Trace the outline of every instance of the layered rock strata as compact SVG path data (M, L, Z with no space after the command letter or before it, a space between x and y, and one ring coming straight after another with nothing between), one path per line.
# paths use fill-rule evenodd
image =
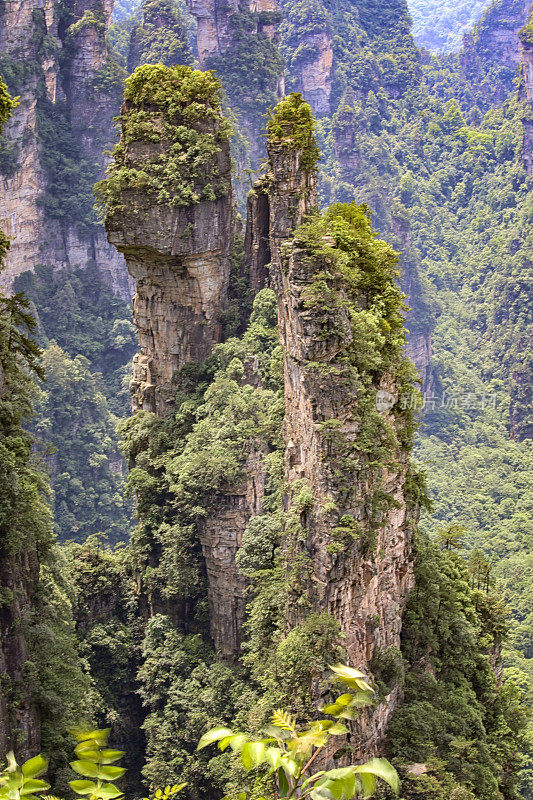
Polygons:
M187 155L179 156L177 165L172 159L181 143L174 141L174 131L186 129L186 108L172 120L165 108L155 102L146 113L143 102L139 106L127 100L122 109L121 118L123 147L116 157L115 169L137 173L142 188L128 187L120 191L120 206L106 216L106 227L109 241L125 256L128 269L135 282L134 321L138 330L141 350L134 360L131 386L133 409L146 409L164 417L172 397L172 375L186 362L204 360L222 336L221 316L226 306L233 235L230 150L227 133L220 129L222 118L200 118L187 128L199 148L206 139L213 148L201 179L191 175L178 177L178 186L187 185L190 201L168 194L164 203L155 199L146 180L149 173L156 183L166 166L179 170ZM132 132L132 115L138 112L149 119L144 128ZM220 189L215 193L211 186L215 175ZM200 157L194 149L190 158ZM206 114L210 102L205 100Z

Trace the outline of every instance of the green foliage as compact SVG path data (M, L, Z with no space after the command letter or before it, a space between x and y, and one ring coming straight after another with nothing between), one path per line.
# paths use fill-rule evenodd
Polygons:
M517 752L524 720L511 687L499 684L493 672L492 661L498 652L507 629L507 611L501 598L496 594L471 588L468 564L453 550L439 550L422 536L418 541L415 568L416 587L411 593L404 622L402 653L405 660L405 700L395 712L389 727L388 751L398 766L427 762L436 797L449 797L454 786L462 786L482 798L514 797L518 759ZM406 798L418 797L417 791L427 791L429 775L418 778L408 775L402 791Z
M7 121L12 115L13 109L17 107L19 98L12 98L8 92L7 87L1 78L2 66L0 60L0 173L8 178L12 176L17 167L19 150L17 142L9 142L6 137L1 134L1 130ZM3 232L0 239L0 248L5 245ZM0 259L5 254L0 250Z
M71 37L75 37L78 33L87 28L93 28L101 38L105 36L105 22L102 15L89 9L83 12L83 14L76 22L69 26L68 33Z
M125 106L120 118L121 138L114 150L114 158L108 170L106 179L97 184L96 191L98 203L103 213L109 215L123 210L130 192L141 191L146 202L185 206L226 195L230 189L219 170L219 155L221 147L228 140L230 129L221 112L220 103L220 84L211 72L204 73L186 66L167 67L162 64L139 66L126 81L124 93ZM131 152L130 145L136 142L150 142L154 151L154 156L136 161Z
M267 797L310 797L314 800L333 797L345 800L359 795L372 796L376 791L379 778L386 782L397 795L399 791L399 781L395 769L384 759L371 759L365 764L333 769L309 774L311 765L322 749L331 745L331 737L347 735L348 729L341 719L353 719L357 714L358 709L370 704L373 692L362 673L347 666L339 665L332 668L338 679L349 686L352 691L343 694L322 711L334 720L324 717L304 726L297 726L296 719L282 709L273 711L271 724L264 730L266 738L255 740L240 732L235 733L227 728L214 728L203 735L198 745L199 750L216 742L219 750L224 751L229 747L240 759L244 768L248 772L264 765L269 767L268 776L276 776L277 788L268 792Z
M16 108L18 104L19 98L15 98L11 97L3 80L0 80L0 131L11 116L14 108Z
M127 538L130 522L131 509L124 497L125 482L122 473L124 468L115 433L116 420L108 409L99 376L91 373L87 359L80 355L72 359L53 341L44 352L42 362L47 382L37 396L35 407L36 417L31 427L42 443L43 453L50 466L54 493L54 517L56 534L63 540L71 539L82 541L91 533L105 532L113 543Z
M430 50L435 50L447 52L460 50L463 35L470 32L475 23L479 20L486 7L484 0L478 0L448 4L444 4L435 0L409 0L409 10L413 19L413 34L418 44Z
M340 419L323 420L319 430L328 444L328 460L336 487L335 508L330 512L331 540L327 548L332 555L347 547L357 547L362 552L372 552L375 547L375 531L379 528L386 510L394 506L394 502L383 489L383 469L398 469L401 448L411 446L414 429L414 414L393 400L394 427L378 408L378 388L385 374L398 384L400 394L413 391L414 372L403 353L405 342L403 295L397 284L397 256L389 245L377 238L371 227L367 207L354 204L334 204L324 212L312 214L294 233L296 246L305 252L304 263L312 265L311 280L307 280L301 295L301 302L319 328L318 337L328 341L335 339L342 343L346 340L348 324L352 333L348 345L339 347L339 356L326 362L309 360L304 366L324 390L333 381L348 400L355 393L358 398L357 408L351 412L357 420L357 436L345 437ZM360 507L360 499L352 496L354 469L371 484L362 515L355 521L354 508ZM290 488L295 508L302 504L298 499L299 487L294 486ZM295 528L294 544L298 550L298 532ZM300 512L310 507L308 498Z
M41 163L46 176L46 188L40 200L41 205L50 217L61 221L74 221L82 233L90 232L97 222L93 207L94 203L93 186L99 174L99 166L83 156L79 141L75 139L72 132L66 105L59 102L52 103L45 96L38 101L37 133L41 148Z
M129 394L126 381L129 373L129 363L136 349L136 334L130 319L130 309L125 302L113 294L94 265L84 269L64 269L56 272L51 267L39 266L32 272L23 273L14 284L30 298L36 311L39 342L45 349L44 365L48 372L46 382L35 398L35 417L30 426L41 441L41 449L51 471L54 494L55 529L61 540L72 538L81 542L88 534L105 531L113 542L126 538L131 514L130 504L124 500L124 463L118 447L115 415L122 416L129 412Z
M129 413L130 399L125 380L129 376L131 359L137 348L137 335L131 320L131 307L111 290L94 263L90 263L82 269L70 268L56 269L51 266L39 265L31 272L24 272L15 279L16 292L23 292L31 301L35 310L39 342L44 348L54 341L72 358L82 356L89 362L91 373L101 373L103 379L102 388L106 395L108 406L117 417ZM61 307L61 314L56 313Z
M407 320L414 346L430 339L433 356L427 381L424 423L417 441L419 462L427 472L427 490L433 505L423 516L424 525L435 535L454 524L468 530L461 543L468 550L479 549L492 564L491 580L501 580L521 634L515 639L524 648L530 624L523 605L529 596L520 580L511 588L513 577L528 569L524 553L531 541L531 472L529 398L528 392L530 363L528 297L524 282L530 268L531 185L522 165L522 119L525 107L512 95L497 109L492 94L501 102L515 75L501 75L492 64L493 53L482 44L489 41L495 18L488 15L476 37L478 72L466 81L456 57L433 57L424 67L423 81L398 100L379 92L363 98L347 87L336 115L320 123L319 138L326 151L321 175L323 202L364 200L373 211L373 222L381 234L403 251L402 266L413 309ZM518 653L506 657L522 675L530 673L529 659ZM493 3L490 12L510 20L516 8ZM417 405L410 390L404 404ZM446 799L453 790L440 788ZM434 775L419 778L431 784Z
M349 87L365 97L370 92L386 93L393 97L399 97L418 83L420 75L420 57L410 34L410 20L404 0L384 3L379 0L358 0L354 2L341 1L333 7L319 0L284 0L282 4L285 18L281 28L281 51L289 67L288 81L290 89L297 84L303 67L321 58L321 51L316 41L319 35L330 37L333 54L332 93L322 112L336 109L344 91Z
M291 150L296 150L300 153L301 163L304 168L312 173L316 171L320 154L314 134L315 123L310 107L303 99L301 93L292 93L283 100L270 112L267 124L267 137L270 142L283 145Z
M27 733L21 729L18 714L19 707L42 720L41 731L43 745L54 750L53 767L56 779L64 761L64 742L59 733L74 717L81 718L86 707L89 683L78 654L73 627L71 597L52 531L52 521L48 499L50 490L46 474L33 452L33 439L25 429L31 416L35 393L34 374L41 376L40 351L33 338L37 326L29 309L29 300L18 291L10 297L0 296L0 542L2 613L7 628L16 634L14 640L23 657L16 655L13 675L3 668L0 679L6 717L2 719L6 739L18 745ZM33 759L21 768L11 758L7 771L0 776L0 796L13 800L20 796L29 797L50 787L36 778L45 762ZM0 269L6 251L0 239Z
M138 687L136 676L141 658L141 645L143 637L143 622L132 576L132 567L128 546L121 545L111 548L102 535L90 535L83 544L71 543L61 548L66 562L65 568L73 588L73 609L77 624L76 629L79 651L87 663L92 685L92 709L100 724L111 725L113 736L126 751L125 764L128 770L121 785L125 794L139 793L142 782L141 770L145 756L143 732L138 729L143 720L142 705L137 693Z
M90 86L92 91L97 94L110 95L121 93L122 87L127 74L124 68L112 57L108 56L101 66L90 80Z
M361 376L367 374L371 378L393 366L399 373L402 365L401 352L405 342L403 295L395 283L398 275L396 254L389 245L378 239L372 231L367 207L353 204L335 204L300 227L295 233L296 240L304 245L312 257L324 265L324 270L317 273L314 283L310 285L305 302L307 307L324 313L326 320L338 301L332 282L336 273L341 276L345 293L352 304L351 315L356 344L361 340L359 351L351 354Z
M39 579L22 627L28 650L28 657L23 668L24 680L30 684L32 701L41 719L41 747L50 757L50 775L56 791L64 791L67 787L68 757L70 742L66 732L70 726L83 720L86 724L92 722L93 687L85 660L80 655L74 621L75 589L69 577L66 563L62 550L55 546L41 566Z
M75 749L77 760L70 762L71 768L86 781L78 779L68 782L71 788L78 796L87 797L91 800L112 800L124 796L121 790L112 782L122 777L126 771L123 767L112 766L124 756L124 752L107 748L110 729L92 730L74 729L72 732L78 743Z
M143 581L149 593L169 598L199 597L202 593L195 526L206 513L214 496L243 479L247 452L261 442L267 447L280 445L280 426L283 404L280 396L275 325L275 297L270 290L263 290L256 298L248 330L243 340L231 339L215 348L213 355L203 367L196 366L196 375L189 364L178 377L175 413L163 422L147 412L141 412L122 426L122 433L133 464L128 482L136 494L140 520L133 544L140 554L157 541L162 556L144 573ZM240 380L244 364L249 365L255 356L264 385L256 388Z
M123 751L108 748L109 729L100 729L76 727L70 731L78 743L74 752L78 759L70 763L71 769L79 775L90 780L70 780L69 787L80 797L86 797L90 800L114 800L125 795L113 782L122 777L126 771L123 767L112 766L125 755ZM40 754L26 761L19 767L12 751L7 756L7 767L0 772L0 800L20 800L26 798L37 800L50 788L50 784L39 778L48 771L49 761ZM167 786L162 789L154 789L153 796L142 800L168 800L181 792L187 784L181 783ZM43 800L60 800L47 794Z
M147 758L143 773L155 785L174 780L175 775L189 782L194 796L202 795L210 788L222 792L228 777L227 762L218 758L208 759L196 753L196 746L203 730L227 717L236 718L241 707L252 703L253 693L239 669L215 660L215 654L198 634L185 634L178 632L168 616L157 613L148 623L143 646L143 664L139 673L141 696L148 712L144 725L147 738Z
M7 756L7 768L0 772L0 800L20 800L23 796L31 800L37 800L38 794L49 789L51 785L38 778L47 771L48 761L40 755L34 757L28 760L21 766L17 764L12 751Z
M35 326L27 310L27 303L19 294L11 298L3 298L0 307L0 432L0 546L7 555L35 549L42 557L48 552L52 543L49 508L46 501L48 487L44 472L32 454L32 439L22 426L32 411L31 402L34 384L26 368L41 368L37 361L39 351L34 342L27 334Z

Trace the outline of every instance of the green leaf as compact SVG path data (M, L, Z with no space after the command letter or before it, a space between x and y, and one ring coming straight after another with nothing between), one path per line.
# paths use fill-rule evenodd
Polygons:
M316 784L314 791L318 792L321 797L327 797L336 800L347 800L354 795L356 787L356 778L353 767L346 767L326 771Z
M336 723L326 730L330 735L342 735L348 733L348 729L347 726L340 722L336 722Z
M74 780L69 782L69 784L75 793L82 795L90 794L96 787L96 783L92 781L80 780Z
M331 667L332 671L337 675L338 679L345 683L351 687L365 691L373 692L372 687L367 683L365 674L346 665L338 664Z
M278 781L280 794L283 798L285 796L289 793L289 783L284 770L280 768L278 771Z
M268 747L265 752L265 760L269 763L272 768L272 772L278 770L281 765L282 754L279 748L273 747Z
M110 783L104 783L99 787L98 792L98 796L106 800L111 800L118 797L122 796L123 794L114 784Z
M107 743L111 728L103 729L88 729L80 727L75 727L69 731L79 742L84 742L91 740L101 746L103 746ZM92 744L90 749L94 749L94 744Z
M247 740L246 736L243 734L236 734L231 737L229 744L233 752L237 752L241 750Z
M75 752L80 758L80 759L89 761L93 763L97 763L100 762L100 751L92 749L88 749L82 746L75 747Z
M353 694L349 693L346 693L341 695L337 698L336 699L335 703L340 705L347 706L352 702L353 698Z
M362 788L362 792L365 798L371 797L375 794L377 786L377 779L374 774L366 773L360 773L359 778Z
M115 762L124 756L125 752L123 751L107 749L103 749L100 753L101 760L103 764L111 764Z
M294 777L298 770L298 763L292 758L286 755L282 756L282 761L281 765L283 769L287 776Z
M295 729L295 721L293 717L287 712L282 709L276 709L272 715L272 723L277 727L283 730L294 731Z
M102 766L98 768L98 773L97 777L101 780L109 780L113 781L121 777L126 773L126 769L122 767L108 766Z
M233 737L233 736L234 735L225 737L218 742L218 747L221 752L225 752L224 751L229 745Z
M22 788L20 793L22 797L37 792L48 790L51 786L46 781L35 779L30 779L26 781L25 780Z
M308 778L303 782L301 786L301 790L303 790L309 786L312 783L318 780L325 772L326 771L322 770L314 774Z
M265 759L265 745L261 742L248 742L242 747L241 754L241 758L243 765L247 771L262 764Z
M12 772L16 770L18 767L13 751L9 751L6 756L7 764L8 762L7 770L8 772Z
M369 774L376 776L386 782L397 795L400 789L400 783L398 775L394 767L385 758L372 758L365 764L354 767L354 772L360 775Z
M94 778L98 778L98 769L97 765L89 761L81 760L70 762L71 768L77 773L85 777Z
M344 706L338 703L334 703L326 706L322 708L322 713L328 714L333 716L337 716L344 711Z
M198 743L197 750L200 750L211 744L234 734L232 731L226 728L213 728L203 735Z
M48 760L41 755L37 755L24 763L21 768L25 778L33 778L45 773L48 767Z

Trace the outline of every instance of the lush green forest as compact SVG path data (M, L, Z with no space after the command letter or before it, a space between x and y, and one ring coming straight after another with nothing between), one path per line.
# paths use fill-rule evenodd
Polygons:
M471 72L453 52L485 10L485 3L444 5L413 0L408 10L403 0L323 3L318 0L282 0L281 13L240 10L231 19L228 50L209 62L221 81L211 78L210 106L234 126L237 167L246 167L246 135L266 126L269 139L302 149L301 168L317 175L320 207L296 233L308 259L330 258L305 300L307 313L333 314L338 304L347 308L356 344L342 356L363 398L355 446L374 485L369 520L383 498L377 476L398 440L413 451L408 497L422 513L414 541L414 583L403 618L401 646L374 651L371 686L348 682L336 703L325 681L330 665L350 660L336 618L308 601L303 549L315 497L305 481L288 488L283 469L284 382L275 290L252 291L245 276L243 232L237 228L231 256L230 305L222 320L226 336L204 363L191 362L173 376L173 409L164 419L145 409L131 415L128 385L138 342L129 304L114 295L97 270L43 264L18 276L12 297L0 295L0 631L8 643L0 665L0 694L15 740L38 716L52 790L66 797L74 745L96 763L108 735L71 742L72 725L110 727L127 771L118 791L71 786L82 796L103 800L165 787L192 800L304 796L303 757L287 768L264 748L273 742L285 752L289 738L308 759L351 726L348 705L356 716L400 693L381 752L399 773L402 800L509 800L533 798L533 592L533 476L531 446L531 279L533 184L523 157L523 125L530 112L522 79L482 50ZM264 465L264 506L245 526L235 562L245 589L243 640L239 658L220 658L209 634L208 573L201 539L210 518L224 515L223 494L243 482L258 449ZM197 23L179 2L151 0L139 6L118 1L108 36L118 62L128 71L155 60L167 66L150 77L171 110L170 83L156 83L174 64L195 65ZM282 73L288 90L297 89L301 67L315 62L317 33L332 35L331 109L313 120L308 105L292 100L265 119ZM214 145L181 124L163 177L183 205L184 174L197 180ZM398 786L388 763L369 767L386 782L339 773L317 781L312 800L347 800L357 792L389 799ZM332 500L333 533L328 552L377 558L375 530L336 510ZM431 351L420 392L404 360L401 298L387 242L400 252L401 281L411 303L406 328ZM385 431L373 406L383 370L400 386L396 409L398 431ZM360 760L353 732L340 753L339 767ZM146 142L157 140L143 105L134 120ZM340 728L306 728L322 707ZM0 121L7 121L14 104L0 83ZM0 772L0 799L33 796L6 784ZM204 742L210 747L196 748L205 731L223 725L231 729ZM183 67L180 102L195 83ZM105 186L117 209L122 198L117 182ZM306 619L285 624L292 604ZM0 259L4 259L10 242L0 233ZM140 178L122 167L124 185ZM102 779L88 766L77 777ZM335 452L335 420L330 420L331 452ZM13 614L22 626L13 645ZM121 768L111 767L106 779L121 778ZM279 40L265 32L279 25ZM270 740L259 739L270 721ZM136 103L131 82L125 98Z

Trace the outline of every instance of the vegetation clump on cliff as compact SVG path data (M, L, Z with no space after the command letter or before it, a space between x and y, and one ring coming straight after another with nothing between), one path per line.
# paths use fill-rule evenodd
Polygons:
M320 152L315 137L315 122L310 107L299 93L292 93L275 106L274 110L270 112L267 124L267 135L270 142L281 144L290 149L299 153L302 168L310 172L316 172L320 156Z
M105 179L97 184L96 190L99 206L108 217L127 208L128 198L138 191L147 203L175 205L181 207L227 195L230 190L227 180L221 173L220 162L221 149L230 137L230 128L222 113L220 104L221 90L220 83L210 71L204 73L186 66L167 67L162 64L139 66L125 83L124 102L119 119L122 136L113 153L113 159Z

